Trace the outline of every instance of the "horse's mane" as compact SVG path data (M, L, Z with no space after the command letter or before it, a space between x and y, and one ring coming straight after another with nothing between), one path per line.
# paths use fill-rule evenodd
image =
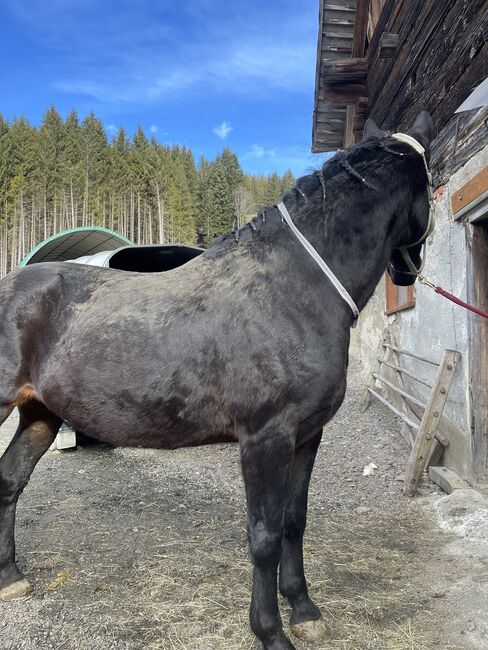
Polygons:
M364 155L378 152L404 157L410 152L401 151L390 146L383 140L372 138L363 141L352 146L345 150L339 150L320 167L309 174L299 178L293 188L284 194L282 200L288 207L299 211L311 206L317 199L317 193L320 188L324 211L327 203L327 183L344 171L352 178L372 191L376 192L380 190L358 171L357 166L371 159L371 155ZM282 218L276 205L269 205L260 209L256 215L242 227L229 232L214 239L207 250L208 255L216 254L232 245L252 239L258 234L272 234L278 225L282 225Z

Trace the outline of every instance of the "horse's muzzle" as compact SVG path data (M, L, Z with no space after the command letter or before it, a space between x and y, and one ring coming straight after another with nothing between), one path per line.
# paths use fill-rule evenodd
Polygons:
M399 271L390 265L387 268L388 273L393 283L398 286L410 286L414 284L417 277L414 273L406 272Z

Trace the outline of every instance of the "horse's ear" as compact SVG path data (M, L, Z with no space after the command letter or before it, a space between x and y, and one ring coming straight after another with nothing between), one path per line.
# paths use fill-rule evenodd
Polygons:
M426 110L419 113L412 126L408 131L407 134L413 137L420 142L426 151L426 152L430 152L430 145L433 135L433 122L430 115Z
M376 139L380 139L386 137L386 132L379 129L375 122L370 118L368 118L365 123L362 141L375 138Z

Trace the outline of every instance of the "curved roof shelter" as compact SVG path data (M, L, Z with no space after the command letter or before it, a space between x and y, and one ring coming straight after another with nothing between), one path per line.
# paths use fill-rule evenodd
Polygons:
M101 227L79 227L58 233L40 243L19 263L19 267L42 262L65 261L135 272L161 272L173 269L184 264L202 253L204 249L193 246L181 244L133 245L131 241L115 232Z
M41 242L24 257L19 264L20 267L40 262L72 260L84 256L92 255L104 251L111 251L133 244L130 240L111 230L96 226L87 226L66 230L55 234Z

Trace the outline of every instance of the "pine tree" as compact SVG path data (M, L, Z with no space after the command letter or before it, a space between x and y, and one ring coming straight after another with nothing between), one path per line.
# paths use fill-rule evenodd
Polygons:
M78 115L74 109L68 115L64 127L64 137L63 180L66 193L68 197L70 224L72 228L76 226L78 222L80 205L80 198L83 188L83 170L82 141Z
M10 164L10 176L8 184L6 198L7 226L10 232L13 243L9 263L13 266L24 257L28 250L26 220L30 211L31 205L30 197L32 188L32 182L35 159L35 132L25 118L21 117L13 122L7 134L6 149Z
M110 148L109 160L110 162L110 176L107 188L108 189L110 210L108 227L112 230L117 230L124 236L129 237L128 226L128 188L130 183L129 176L129 166L128 162L130 142L123 128L121 128L114 138Z
M63 218L63 210L66 206L65 196L62 190L65 139L63 121L56 109L52 107L45 112L37 139L37 165L39 172L38 178L43 196L43 215L45 224L47 217L47 211L51 209L53 216L53 230L66 228Z
M105 183L109 160L107 139L103 125L95 116L92 111L82 122L81 129L84 189L82 225L88 225L89 221L95 225L101 225L103 221L103 190Z
M284 175L281 180L281 186L280 191L281 195L282 195L291 190L296 184L296 180L290 168Z
M171 168L172 160L171 153L168 147L159 145L154 138L150 141L149 152L149 158L150 178L154 199L154 207L156 222L153 232L158 234L153 236L153 240L162 243L171 240L170 231L169 198L171 175Z
M187 147L161 145L154 137L149 141L140 126L131 141L121 128L109 144L102 122L91 113L80 122L76 111L71 111L64 122L55 108L51 107L46 112L39 128L33 128L23 116L8 123L0 114L0 276L16 265L23 255L38 242L61 230L78 226L104 225L139 243L166 242L196 243L206 246L217 236L241 226L248 217L264 204L276 202L295 181L290 171L284 175L258 176L243 173L236 155L227 147L211 163L202 157L196 167L192 151Z
M220 232L225 232L236 227L236 216L234 208L234 196L237 189L242 182L244 178L237 156L227 147L222 152L216 159L216 163L221 164L224 170L226 188L223 192L220 207L221 212L219 224L219 228Z

